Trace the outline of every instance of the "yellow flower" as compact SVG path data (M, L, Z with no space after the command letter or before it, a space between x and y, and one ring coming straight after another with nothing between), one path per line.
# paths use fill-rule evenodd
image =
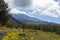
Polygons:
M34 37L32 35L31 40L34 40Z
M19 40L19 38L18 33L14 32L10 33L6 33L8 34L1 40Z

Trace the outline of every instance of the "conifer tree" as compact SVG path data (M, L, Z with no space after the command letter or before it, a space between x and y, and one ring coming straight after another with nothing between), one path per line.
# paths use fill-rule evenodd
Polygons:
M5 0L0 0L0 25L5 25L7 21L9 18L8 9L7 11L8 5L3 1Z

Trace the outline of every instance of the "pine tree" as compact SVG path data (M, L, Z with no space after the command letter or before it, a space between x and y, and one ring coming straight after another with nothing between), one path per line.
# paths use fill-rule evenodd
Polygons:
M5 0L0 0L0 25L2 25L6 24L7 20L9 19L9 15L7 10L8 6L7 5L4 1Z

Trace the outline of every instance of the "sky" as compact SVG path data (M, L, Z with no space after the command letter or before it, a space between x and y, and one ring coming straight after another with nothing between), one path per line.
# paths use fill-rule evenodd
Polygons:
M22 13L27 15L31 17L36 17L37 18L45 21L59 23L60 25L60 0L5 0L6 4L7 2L10 9L11 7L11 11L10 12L15 14Z

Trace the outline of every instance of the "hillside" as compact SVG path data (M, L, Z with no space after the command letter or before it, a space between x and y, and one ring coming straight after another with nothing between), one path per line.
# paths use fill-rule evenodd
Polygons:
M37 30L41 30L49 32L55 32L59 34L60 34L60 25L58 24L56 24L49 22L45 24L24 24L21 22L17 20L12 17L8 20L7 25L7 27L11 27L9 28L13 27L26 29L32 29ZM34 21L34 23L35 23L35 22Z
M7 22L7 26L14 27L12 26L16 27L21 23L19 22L13 18L11 16Z

